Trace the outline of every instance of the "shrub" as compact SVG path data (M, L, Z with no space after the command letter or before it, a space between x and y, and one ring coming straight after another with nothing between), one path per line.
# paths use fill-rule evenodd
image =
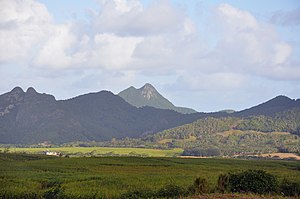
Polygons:
M250 192L260 194L264 194L273 193L277 191L278 189L278 183L276 177L262 170L248 170L243 172L235 173L230 173L229 176L229 182L230 190L233 192Z
M220 150L216 148L210 148L206 149L200 148L188 148L184 150L182 154L184 156L219 156L220 154Z
M195 179L193 186L193 191L194 191L193 193L198 195L199 194L208 193L209 191L209 186L207 180L204 178L199 177Z
M46 199L55 199L59 198L59 197L62 193L62 191L60 187L61 186L57 186L53 187L45 191L43 197Z
M294 197L300 196L300 183L292 182L285 179L281 182L280 187L280 189L281 193L285 196L296 196Z
M185 196L186 195L186 191L183 188L176 185L168 185L164 187L159 190L157 194L157 197L164 198L177 198L181 196Z
M20 198L25 199L37 199L41 198L41 196L34 192L30 191L24 191L10 192L5 191L1 190L0 193L0 198L7 199L16 199Z
M222 193L226 193L224 192L228 191L229 187L229 175L227 174L221 174L218 179L217 190L221 192Z
M152 198L156 198L156 193L152 192L153 191L143 190L137 190L133 191L130 191L121 195L120 198L121 199L141 199Z
M58 186L62 184L61 182L55 179L50 179L48 180L44 180L40 182L41 186L41 189L47 189L49 188Z

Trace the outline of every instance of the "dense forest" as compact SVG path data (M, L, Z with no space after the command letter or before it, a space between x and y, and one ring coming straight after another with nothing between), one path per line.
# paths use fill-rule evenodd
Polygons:
M277 114L273 117L269 116L254 116L243 120L238 124L236 128L240 130L252 130L266 132L289 132L293 134L300 135L300 108L295 108Z
M165 144L174 147L180 147L185 149L184 155L211 156L242 154L255 154L275 152L290 152L299 153L300 149L300 140L299 136L300 128L300 108L296 108L278 113L273 116L254 116L243 118L233 117L213 118L211 117L198 120L190 124L185 125L167 130L161 132L147 137L149 141Z

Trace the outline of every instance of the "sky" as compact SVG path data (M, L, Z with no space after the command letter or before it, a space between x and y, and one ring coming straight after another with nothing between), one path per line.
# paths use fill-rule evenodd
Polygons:
M29 87L34 87L38 92L52 94L58 99L65 99L91 92L109 90L116 94L130 86L141 87L146 83L150 83L164 96L177 106L191 107L198 111L210 112L226 109L241 110L258 104L279 95L285 95L294 99L300 99L300 0L294 0L214 0L208 1L194 0L62 0L0 0L0 94L8 92L18 85L25 90Z

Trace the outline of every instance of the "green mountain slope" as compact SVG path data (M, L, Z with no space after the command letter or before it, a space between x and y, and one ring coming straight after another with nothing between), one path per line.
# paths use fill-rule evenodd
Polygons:
M297 107L300 107L300 99L294 100L296 99L290 99L289 97L281 95L279 95L272 99L260 104L244 110L237 112L234 113L235 116L242 117L254 115L262 115L271 116L279 112L280 112Z
M154 142L169 146L185 148L188 153L211 155L213 154L222 155L231 155L244 153L253 154L276 152L289 152L300 153L300 107L296 107L288 110L276 113L274 116L265 116L261 115L257 116L252 116L244 118L238 117L230 117L214 118L210 117L198 120L192 123L166 130L147 137L146 141Z
M176 111L183 114L196 113L196 111L192 109L189 108L179 107L174 106L171 102L161 95L151 84L147 83L142 87L138 89L137 89L133 87L132 86L122 91L118 94L121 97L126 101L132 105L137 107L141 107L148 106L157 108L162 109L167 109Z

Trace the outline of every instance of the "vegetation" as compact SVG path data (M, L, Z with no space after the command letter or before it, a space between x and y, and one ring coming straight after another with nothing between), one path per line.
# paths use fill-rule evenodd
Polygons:
M200 119L192 123L170 129L154 134L149 135L144 138L134 138L114 139L104 142L75 142L62 145L65 146L84 146L88 147L97 146L134 148L132 147L164 149L176 148L180 148L184 149L183 155L196 156L232 156L237 155L241 156L254 155L259 155L266 153L272 153L279 152L300 154L300 138L297 134L300 124L300 108L296 108L276 114L274 117L268 116L252 116L247 118L227 117L215 118L211 117Z
M281 193L285 196L300 196L300 183L298 182L299 183L295 182L292 182L286 179L284 179L281 183L279 188L280 192Z
M1 144L36 144L46 141L58 144L80 141L85 142L107 142L114 138L121 140L127 137L134 138L134 142L137 140L147 146L158 147L163 145L159 142L165 139L172 139L176 141L170 142L168 147L184 145L184 148L198 147L204 143L189 143L185 145L176 140L188 139L192 136L199 140L206 139L205 148L210 148L210 146L216 144L211 141L212 134L234 130L240 130L247 133L250 131L265 132L282 131L299 135L299 114L300 100L293 100L287 97L280 96L252 108L237 112L229 113L225 111L210 113L179 114L184 110L179 107L175 107L175 111L170 110L153 108L148 106L144 107L145 103L141 104L142 107L138 108L131 105L124 100L119 96L107 91L103 91L96 93L90 93L65 100L56 100L54 96L36 92L33 88L29 88L26 92L17 87L10 92L0 95L0 140ZM153 96L159 97L153 103L147 104L154 106L160 104L162 107L174 109L173 105L157 93L151 85L145 85L145 88L136 90L132 87L125 92L126 96L133 96L133 100L138 101L138 95L145 101L144 95L148 95L151 100ZM201 120L189 125L192 121ZM165 130L176 127L178 129ZM148 139L141 139L148 135ZM242 151L239 148L234 151ZM187 126L177 127L186 124Z
M268 179L274 175L280 184L278 189L275 194L282 195L285 193L293 193L289 195L299 196L298 192L290 192L289 190L298 190L300 181L299 175L299 162L252 160L224 159L192 159L170 158L114 157L83 157L75 158L53 157L38 155L0 153L0 198L154 198L158 197L171 198L182 196L194 195L218 192L221 177L226 190L234 185L234 178L239 179L248 172L250 177L260 183L265 183L257 179ZM262 174L259 172L251 172L255 169L263 170ZM222 177L228 175L229 179ZM262 175L255 175L258 173Z
M273 117L267 116L260 115L262 116L254 116L240 122L236 127L236 129L243 130L252 130L266 132L291 132L289 133L300 135L300 108L295 108L277 114Z
M181 154L185 156L242 156L255 155L259 156L262 154L279 152L300 154L300 138L298 134L300 127L300 108L296 108L279 113L274 116L253 116L245 118L227 117L215 118L211 117L200 119L192 123L170 129L154 134L147 135L143 138L128 138L118 139L114 138L109 141L97 142L77 142L67 143L60 145L54 145L48 144L47 147L51 146L54 150L70 156L97 156L110 155L151 156L177 156ZM10 151L17 152L41 153L47 150L42 143L41 145L30 145L30 148L18 148L25 145L18 145L11 147ZM3 152L8 145L2 145L3 149L1 149ZM162 151L152 149L163 149Z
M233 156L237 155L241 156L254 155L260 156L262 154L279 152L300 154L300 138L298 134L300 127L300 108L296 108L276 114L274 117L268 116L252 116L247 118L227 117L215 118L211 117L200 119L192 123L166 130L159 133L147 135L143 138L128 138L118 139L114 138L109 141L99 142L75 142L58 145L59 146L47 144L54 149L51 150L59 151L66 155L75 156L91 156L114 155L147 156L175 156L181 154L187 156ZM24 147L24 145L17 145L9 149L13 152L29 152L40 153L48 148L39 148L45 145L41 145L31 145L30 148L23 148L19 149L19 147ZM1 145L4 148L10 145ZM161 151L152 149L165 149Z
M229 117L217 118L210 117L198 120L192 123L166 130L156 134L148 136L145 140L149 142L159 143L168 147L176 147L185 148L183 155L209 156L228 155L230 156L238 154L238 155L253 154L258 155L262 153L283 152L300 153L300 139L299 135L300 123L300 108L295 108L290 110L278 113L274 117L268 116L254 116L246 118Z
M228 186L231 192L250 192L260 194L276 193L278 189L278 183L276 177L262 170L249 170L245 171L236 173L230 173L229 176Z
M63 156L73 157L74 156L94 156L92 157L101 156L126 156L149 157L172 157L177 156L181 154L183 150L178 148L168 149L164 150L156 149L132 148L122 148L102 147L53 147L49 148L0 148L0 152L22 153L31 154L43 154L47 151L50 151L61 152Z

